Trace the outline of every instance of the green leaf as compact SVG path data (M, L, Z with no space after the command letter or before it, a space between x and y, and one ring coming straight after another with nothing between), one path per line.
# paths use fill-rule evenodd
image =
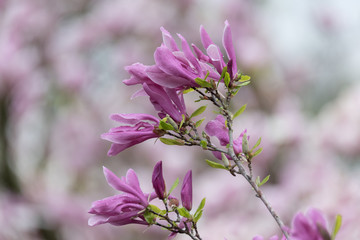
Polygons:
M257 176L256 180L255 181L256 185L259 186L260 182L260 176Z
M181 208L177 208L178 211L180 215L188 219L192 219L192 217L188 210L186 208L182 207Z
M224 78L226 73L227 73L227 66L225 66L222 71L221 75L220 80Z
M148 207L149 208L153 211L157 213L160 213L162 210L156 206L151 204L149 204Z
M143 215L147 223L149 223L151 225L155 223L156 221L156 215L152 213L148 210L146 210Z
M211 161L206 159L206 162L210 167L215 168L222 169L226 169L227 171L227 168L221 164Z
M202 106L200 107L193 112L190 117L190 119L201 114L205 111L207 106Z
M222 70L220 78L216 86L217 87L219 87L219 85L222 79L224 79L225 75L225 74L227 71L227 67L226 65L223 69L223 72Z
M206 198L203 198L198 207L194 215L196 216L197 213L203 210L204 207L206 202Z
M175 130L175 129L171 124L167 123L166 122L167 118L165 118L161 120L159 124L159 129L168 130Z
M200 78L196 78L195 81L199 86L206 88L212 88L212 87L211 83L210 83L205 80Z
M342 216L338 214L336 217L335 223L333 229L331 237L331 240L335 240L335 238L337 234L341 227L342 223Z
M244 82L236 86L242 87L247 85L250 84L250 81L245 81L247 82Z
M239 80L241 82L250 81L251 77L246 75L241 75L241 76Z
M168 145L177 145L182 146L186 143L182 140L178 139L161 138L160 138L160 141L165 144Z
M196 122L195 125L196 128L200 127L200 126L205 119L205 117L201 119Z
M169 196L173 190L178 186L179 182L179 178L177 178L171 187L168 193Z
M224 82L226 87L228 87L230 82L230 76L228 72L226 72L224 78Z
M185 121L185 116L186 115L182 114L182 119L179 126L179 129L181 129Z
M207 142L205 140L201 140L200 143L201 147L205 150L207 150Z
M206 80L210 73L208 70L204 78L204 80Z
M227 66L225 66L222 71L220 78L218 81L217 86L218 87L221 81L225 76L225 74L227 71Z
M234 88L238 90L232 92L232 95L235 96L236 96L239 91L241 87L236 86L236 87Z
M257 147L260 145L261 141L261 137L260 137L251 150L252 151Z
M233 119L234 119L243 113L246 108L247 104L245 104L233 115Z
M183 90L183 94L186 94L194 91L194 89L192 88L187 89Z
M266 183L269 179L270 177L270 175L269 175L263 179L259 184L257 184L259 187Z
M258 155L262 152L262 150L264 149L260 148L254 153L253 153L252 157L254 157Z
M194 216L194 221L195 223L198 222L202 215L203 211L203 210L200 211L195 213Z

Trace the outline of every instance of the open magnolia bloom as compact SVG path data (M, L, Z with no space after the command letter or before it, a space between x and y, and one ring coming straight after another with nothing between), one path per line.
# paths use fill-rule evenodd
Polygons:
M93 202L92 206L88 213L93 214L87 222L91 226L107 223L118 226L132 224L153 225L158 219L159 215L154 215L154 210L158 214L166 214L168 217L169 211L173 212L177 208L181 212L177 199L166 192L166 185L163 176L162 161L160 161L154 166L152 177L152 184L155 192L150 193L144 193L140 187L138 178L134 170L130 169L127 172L126 177L118 177L104 166L103 170L106 180L111 187L121 192L120 194L109 197ZM186 174L182 184L181 195L182 206L189 211L192 209L192 173L190 169ZM172 232L178 233L179 229L183 229L188 222L191 229L191 222L193 217L189 213L185 214L185 218L181 214L177 216L177 220L170 220L174 228ZM168 204L171 208L171 210L167 207L162 211L156 206L149 203L156 198L160 199L166 205ZM166 217L160 217L158 221L162 222L166 221ZM179 219L181 215L183 218Z
M149 85L151 82L166 88L182 89L192 87L199 87L195 80L197 78L204 78L207 74L211 79L218 80L224 67L227 66L229 74L232 80L237 74L237 69L235 53L233 45L230 26L226 20L223 35L223 46L227 55L228 62L226 63L219 47L213 43L203 26L200 27L200 34L203 46L205 50L206 54L201 51L198 47L192 44L193 52L185 38L178 33L181 43L181 50L177 45L173 37L165 28L161 28L163 39L162 45L156 49L154 55L155 65L150 66L146 66L140 63L136 63L125 68L131 74L131 78L123 82L128 85L141 84L145 83Z
M123 192L123 194L117 195L100 200L94 202L89 212L94 215L89 219L88 224L91 226L107 223L120 226L134 223L148 225L141 213L141 211L145 210L149 204L150 201L157 197L155 193L147 194L143 193L140 187L137 175L132 169L129 169L125 177L118 178L113 172L104 167L104 175L109 185L116 190Z

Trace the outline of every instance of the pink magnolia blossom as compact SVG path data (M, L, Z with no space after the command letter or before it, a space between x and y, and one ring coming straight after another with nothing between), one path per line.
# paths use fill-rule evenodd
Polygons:
M126 125L113 128L108 132L101 135L102 138L109 141L113 143L110 148L108 152L108 156L113 156L132 146L152 138L156 138L162 135L155 131L160 121L155 117L151 115L145 114L111 114L111 119L124 124L131 124L131 126Z
M298 213L294 218L292 224L291 235L291 239L296 240L319 240L330 239L329 233L327 229L327 225L326 221L324 217L320 211L316 209L311 209L307 211L306 216L302 213Z
M198 47L193 44L192 45L195 55L192 51L187 41L182 35L178 34L181 42L181 50L180 50L171 34L166 29L162 28L161 29L163 37L163 44L157 48L154 54L155 65L145 68L146 76L142 75L140 76L144 79L150 78L152 82L167 88L175 88L179 89L197 86L195 79L198 78L204 78L208 72L209 77L216 80L219 79L221 72L226 65L231 78L235 77L237 70L235 52L232 41L230 25L226 20L223 36L223 44L229 60L227 64L224 62L223 55L219 47L213 43L205 30L201 25L200 30L200 34L203 45L206 51L207 55L202 52Z
M208 135L217 137L220 142L220 146L225 146L230 143L229 142L229 136L228 129L225 124L225 119L222 115L218 115L214 120L209 121L205 127L205 130ZM244 130L239 136L238 138L234 139L233 143L233 147L235 154L238 154L242 152L242 141L244 134L246 134L247 130ZM219 159L221 159L221 155L217 152L213 152L214 155Z
M104 174L109 185L116 190L123 192L123 194L113 196L100 200L94 202L89 212L94 215L89 219L88 223L91 227L99 224L108 223L119 226L133 223L146 225L148 224L143 217L140 212L148 206L150 201L156 197L156 193L148 194L143 193L140 187L137 175L132 169L129 169L125 177L118 178L113 172L104 167Z

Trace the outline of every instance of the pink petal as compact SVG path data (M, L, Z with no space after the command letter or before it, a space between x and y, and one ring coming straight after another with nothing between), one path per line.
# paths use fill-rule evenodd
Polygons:
M188 80L182 77L170 75L161 70L158 66L151 66L146 69L146 72L151 80L155 83L164 87L171 88L175 88L189 84L190 84Z
M178 59L177 59L169 49L164 47L158 47L155 52L154 55L155 61L157 65L161 70L170 75L171 75L184 78L188 80L189 84L198 76L185 69Z
M111 119L118 122L128 124L135 124L141 121L147 120L157 122L155 123L159 123L159 120L155 117L151 115L147 114L113 114L110 116L110 120Z
M161 27L160 30L162 31L163 41L164 45L172 51L177 51L179 50L175 41L171 35L165 28Z
M202 43L205 49L207 49L209 45L213 44L212 40L211 39L202 25L200 27L200 35Z
M199 77L203 78L204 76L202 70L198 61L193 54L187 42L183 36L179 34L178 35L178 36L181 40L182 45L182 49L185 55L185 56L188 60L193 66L196 70L199 75Z
M235 51L233 44L232 39L231 29L229 24L227 20L225 21L225 25L223 37L223 45L225 49L228 56L229 60L232 60L232 71L234 77L237 72L237 67Z

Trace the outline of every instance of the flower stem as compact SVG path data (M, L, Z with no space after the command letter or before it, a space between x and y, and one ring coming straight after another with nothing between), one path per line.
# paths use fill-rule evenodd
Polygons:
M291 239L285 229L285 225L270 204L261 190L256 183L252 180L252 173L248 175L239 158L235 153L233 147L234 140L233 137L233 123L232 114L229 110L229 106L231 99L231 93L232 92L228 91L225 99L221 98L219 94L218 95L216 89L215 92L211 92L212 96L215 96L221 102L223 113L226 118L229 138L229 142L228 153L235 162L238 168L238 174L242 175L247 181L251 186L256 193L256 197L260 198L260 199L264 204L280 228L287 240Z

